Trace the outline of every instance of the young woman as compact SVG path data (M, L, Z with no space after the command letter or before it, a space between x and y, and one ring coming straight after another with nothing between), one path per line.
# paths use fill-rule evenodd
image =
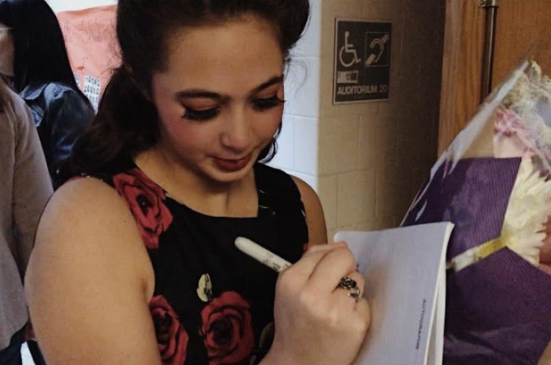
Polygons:
M86 97L77 87L69 62L62 33L55 14L44 0L0 0L0 29L6 29L0 35L0 72L4 78L11 80L13 89L22 97L30 108L37 128L48 166L53 177L60 161L69 156L76 139L91 122L94 116L94 110Z
M23 278L34 243L35 233L40 216L52 192L52 188L40 142L30 113L24 102L0 80L0 172L2 188L0 190L0 365L18 365L22 364L21 347L24 341L24 327L28 320L28 311L25 302L23 287Z
M363 278L355 270L355 260L345 244L318 245L327 241L323 212L315 192L302 181L261 163L275 152L275 137L281 125L284 99L283 79L289 52L303 32L309 13L309 0L229 0L159 1L119 0L117 15L117 33L123 61L105 91L94 125L80 138L62 174L67 181L51 199L41 222L27 280L28 296L34 328L49 365L127 364L140 365L181 364L351 364L364 338L370 321L368 303L340 285L343 278L363 289ZM236 249L233 240L244 235L295 264L279 275Z

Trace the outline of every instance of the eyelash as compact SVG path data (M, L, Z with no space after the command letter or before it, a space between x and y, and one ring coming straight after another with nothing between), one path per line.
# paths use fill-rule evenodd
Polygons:
M184 106L186 111L182 118L194 121L205 121L216 118L220 113L220 107L213 108L205 110L197 110ZM285 103L285 100L280 99L277 95L272 96L274 97L257 99L252 101L253 109L262 112L273 108Z
M194 121L206 121L215 118L219 115L220 111L219 107L205 110L195 110L188 107L185 107L185 113L182 117L182 118Z
M285 103L285 100L281 99L276 95L272 96L274 97L257 99L253 101L253 108L258 111L264 111L281 105Z

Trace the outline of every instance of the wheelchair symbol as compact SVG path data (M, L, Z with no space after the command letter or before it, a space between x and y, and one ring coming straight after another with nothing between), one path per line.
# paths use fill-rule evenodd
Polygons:
M354 49L354 45L348 42L348 39L350 34L347 30L345 33L345 45L340 49L339 54L339 60L341 64L345 67L351 67L356 64L363 61L358 57L356 49ZM345 59L346 56L346 61Z

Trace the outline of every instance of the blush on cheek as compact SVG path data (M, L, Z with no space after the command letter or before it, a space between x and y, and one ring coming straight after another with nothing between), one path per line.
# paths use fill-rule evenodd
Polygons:
M198 138L205 133L205 125L193 123L183 117L185 110L181 108L168 108L164 110L159 110L159 122L161 130L167 139L184 141L189 139L193 140Z

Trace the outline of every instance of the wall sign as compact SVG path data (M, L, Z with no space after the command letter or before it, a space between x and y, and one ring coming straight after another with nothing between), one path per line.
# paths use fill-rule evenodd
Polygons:
M392 39L392 24L388 23L353 20L336 19L333 104L361 102L388 99L389 95L391 45Z

